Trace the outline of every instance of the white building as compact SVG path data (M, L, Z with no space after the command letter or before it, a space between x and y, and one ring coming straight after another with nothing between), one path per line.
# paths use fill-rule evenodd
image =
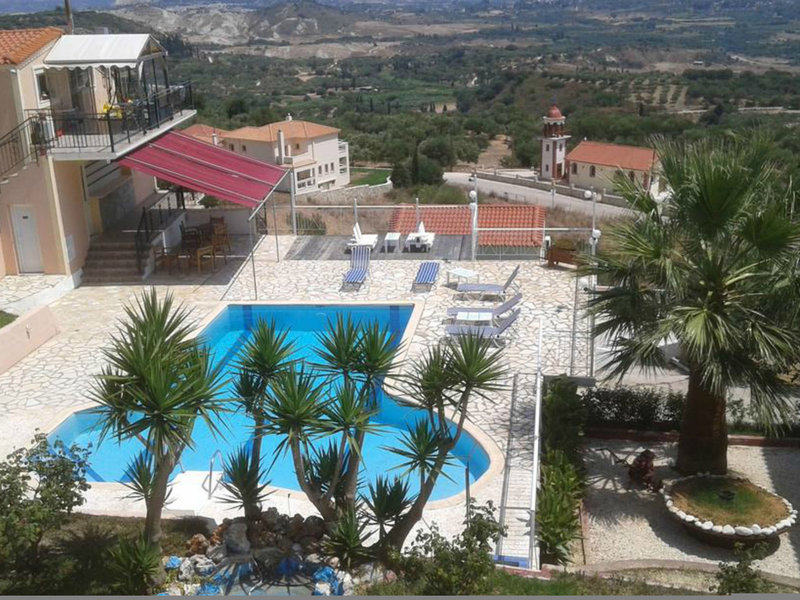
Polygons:
M566 119L554 103L543 120L543 134L540 139L541 145L541 166L540 175L541 179L560 180L565 174L566 143L571 136L565 134L565 125Z
M257 127L244 127L231 131L218 130L201 124L190 126L185 133L262 161L290 168L295 182L295 189L298 194L344 187L350 183L348 143L339 140L339 129L319 124L293 119L289 114L286 120ZM287 178L280 191L289 191L290 182Z

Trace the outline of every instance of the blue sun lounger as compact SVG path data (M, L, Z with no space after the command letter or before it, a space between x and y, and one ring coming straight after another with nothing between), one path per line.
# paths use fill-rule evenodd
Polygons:
M370 256L370 247L365 245L352 247L350 259L350 269L345 273L343 281L343 288L353 288L358 289L365 280L368 272Z
M430 290L437 280L439 269L439 263L431 261L426 261L421 263L417 272L416 277L412 285L412 291L418 291L418 288L426 288Z

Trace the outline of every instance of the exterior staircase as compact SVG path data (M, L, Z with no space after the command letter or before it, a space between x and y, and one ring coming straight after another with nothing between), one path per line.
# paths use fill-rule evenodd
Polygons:
M142 283L143 277L138 268L135 234L117 233L113 235L102 235L92 241L83 269L82 285L134 284Z

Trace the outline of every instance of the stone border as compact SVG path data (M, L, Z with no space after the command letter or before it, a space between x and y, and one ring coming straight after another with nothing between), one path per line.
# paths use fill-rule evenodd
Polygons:
M797 512L788 500L763 487L758 485L743 477L704 473L680 478L664 486L661 491L666 506L671 516L690 529L695 529L704 536L726 541L734 541L738 540L747 541L765 540L776 537L794 525L797 519ZM686 513L675 506L670 495L672 489L675 485L694 479L724 479L735 481L746 482L763 491L782 500L789 512L789 516L774 524L763 528L756 524L749 526L733 526L729 524L722 525L716 524L709 520L703 520L696 516Z

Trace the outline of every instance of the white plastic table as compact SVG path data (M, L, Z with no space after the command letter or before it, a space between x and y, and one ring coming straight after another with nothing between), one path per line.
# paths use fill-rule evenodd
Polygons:
M399 248L399 242L401 235L399 232L388 232L384 238L384 252L387 253L390 251L388 249L390 245L393 247L393 251Z
M459 283L463 279L468 280L475 277L478 283L480 280L479 272L459 267L448 269L447 274L447 283L449 285L451 276L456 277Z
M491 323L493 316L491 312L485 312L465 311L463 312L458 312L456 316L456 321L475 323Z

